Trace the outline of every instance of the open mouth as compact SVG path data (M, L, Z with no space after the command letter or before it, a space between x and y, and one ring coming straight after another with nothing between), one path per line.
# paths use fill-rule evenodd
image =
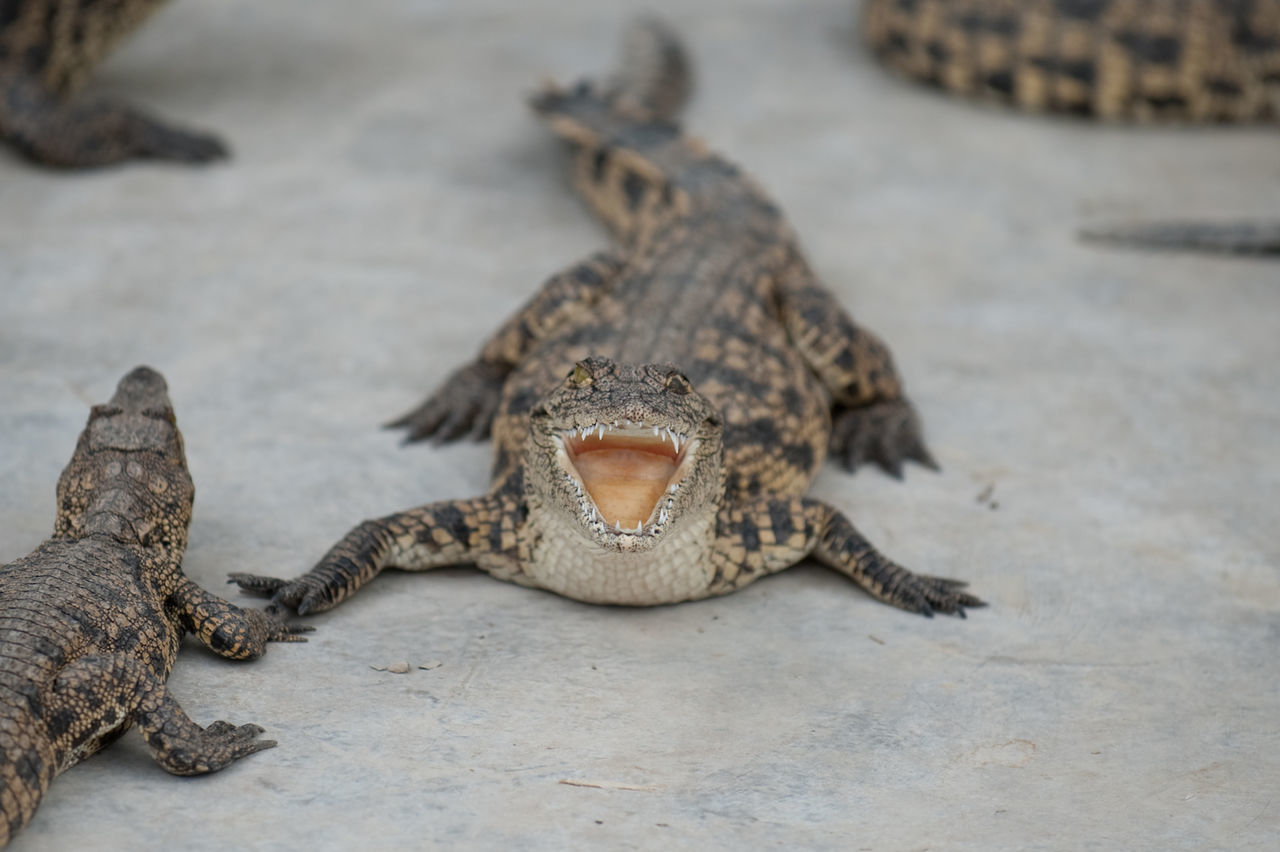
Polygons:
M659 507L659 502L678 487L686 457L695 441L672 429L628 421L620 425L600 423L564 431L561 436L571 474L575 475L589 496L606 527L623 532L643 533L646 524L666 524L668 506Z

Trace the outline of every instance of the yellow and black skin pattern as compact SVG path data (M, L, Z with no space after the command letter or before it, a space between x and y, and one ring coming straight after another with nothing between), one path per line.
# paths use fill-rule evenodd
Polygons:
M1275 120L1280 112L1280 0L868 0L862 7L862 36L882 62L898 72L958 94L1004 101L1026 110L1063 112L1106 119L1200 122Z
M201 589L180 570L195 493L163 377L151 368L138 367L123 378L110 402L96 406L57 487L58 509L53 536L29 555L0 568L0 847L27 823L54 777L136 725L157 761L167 771L182 775L209 773L276 743L256 738L262 728L219 721L203 728L190 719L165 687L186 631L218 655L239 661L261 656L268 641L296 641L294 633L308 629L284 624L262 612L244 610Z
M1184 123L1274 121L1280 117L1280 0L867 0L862 5L861 35L878 58L893 71L962 96L1006 103L1027 111L1071 114L1101 120ZM1082 239L1152 248L1255 255L1280 255L1280 222L1238 221L1208 222L1171 220L1133 223L1101 223L1081 232Z
M423 404L395 422L411 440L493 436L492 489L482 497L433 503L357 525L307 574L290 581L244 574L232 575L244 589L273 596L273 604L305 614L331 609L388 566L414 571L467 562L504 579L589 602L626 605L664 604L725 594L810 557L842 572L877 599L916 613L958 613L983 604L957 581L916 574L879 554L838 509L804 494L829 453L848 470L870 461L897 477L906 461L935 466L888 350L875 334L854 322L815 277L777 206L742 171L681 131L673 117L690 89L690 63L679 41L663 23L645 19L628 31L621 69L605 82L546 88L531 106L571 148L574 186L615 236L615 245L557 273Z
M76 95L92 72L120 41L151 15L166 0L0 0L0 137L33 161L50 167L70 169L104 166L142 157L193 163L207 162L227 156L226 146L215 136L171 126L135 107L110 101L85 99Z

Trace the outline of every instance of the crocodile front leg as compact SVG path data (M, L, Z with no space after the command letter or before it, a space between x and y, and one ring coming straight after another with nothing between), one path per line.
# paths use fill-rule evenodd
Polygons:
M409 443L431 437L438 442L449 442L470 434L475 441L488 437L507 376L521 363L537 342L553 332L571 315L590 306L610 285L625 263L622 256L605 250L549 278L534 296L485 343L476 359L455 371L435 392L416 408L388 424L388 428L406 428Z
M841 512L818 500L800 497L764 497L722 507L717 520L717 534L712 556L715 572L710 594L722 594L736 590L765 575L784 570L809 556L849 577L873 597L897 607L931 617L934 612L954 613L963 617L965 608L986 606L982 600L962 590L966 582L913 573L879 553Z
M830 394L833 402L830 456L850 471L871 460L897 479L901 477L902 461L910 459L932 469L938 469L924 442L918 414L906 396L888 347L873 333L855 323L836 300L814 277L802 259L796 257L778 279L778 307L789 337Z
M231 580L247 591L271 595L272 605L290 607L300 615L322 612L335 607L388 567L416 571L449 565L475 563L506 579L515 579L517 534L525 515L521 504L510 496L497 494L468 500L436 502L357 525L306 574L292 580L237 573L231 574Z
M184 629L197 637L201 643L218 655L235 660L254 659L264 654L268 641L305 642L305 638L296 634L313 631L313 626L287 623L277 615L254 610L243 609L207 591L184 576L179 586L169 597L165 605L177 615Z
M92 753L106 741L135 722L158 763L169 773L191 775L213 772L244 756L275 746L275 741L255 739L264 729L252 724L235 726L221 720L203 728L188 717L159 676L139 660L124 654L84 656L63 669L45 697L45 717L51 730L63 732L54 744L64 756L63 767Z
M131 106L111 102L75 99L65 102L49 92L36 80L20 76L0 79L0 134L32 160L45 165L62 168L82 168L103 166L138 158L162 159L190 163L201 163L225 157L228 149L214 136L173 127Z

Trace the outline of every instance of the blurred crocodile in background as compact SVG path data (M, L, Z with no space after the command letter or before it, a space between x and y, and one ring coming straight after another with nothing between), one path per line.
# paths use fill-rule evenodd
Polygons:
M880 61L898 73L960 95L1008 103L1025 110L1069 113L1106 120L1150 122L1220 122L1275 121L1280 115L1280 0L867 0L862 7L862 36ZM1170 221L1131 223L1099 223L1080 232L1084 239L1161 248L1177 248L1247 254L1280 254L1280 221Z
M120 41L144 21L166 0L0 0L0 136L36 163L68 169L102 166L136 158L150 158L196 163L226 157L227 149L216 137L171 126L132 106L104 100L89 100L76 95L92 72Z

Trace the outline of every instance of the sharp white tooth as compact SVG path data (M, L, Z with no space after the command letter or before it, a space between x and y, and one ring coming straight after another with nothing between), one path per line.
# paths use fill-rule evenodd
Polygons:
M602 441L605 431L605 427L603 424L599 424L597 428L597 438Z
M634 533L640 534L643 530L643 522L638 520L637 526Z
M654 436L656 437L660 435L660 427L656 426L652 426Z
M620 525L620 521L616 520L615 523L615 529L618 533L622 531L622 529Z

